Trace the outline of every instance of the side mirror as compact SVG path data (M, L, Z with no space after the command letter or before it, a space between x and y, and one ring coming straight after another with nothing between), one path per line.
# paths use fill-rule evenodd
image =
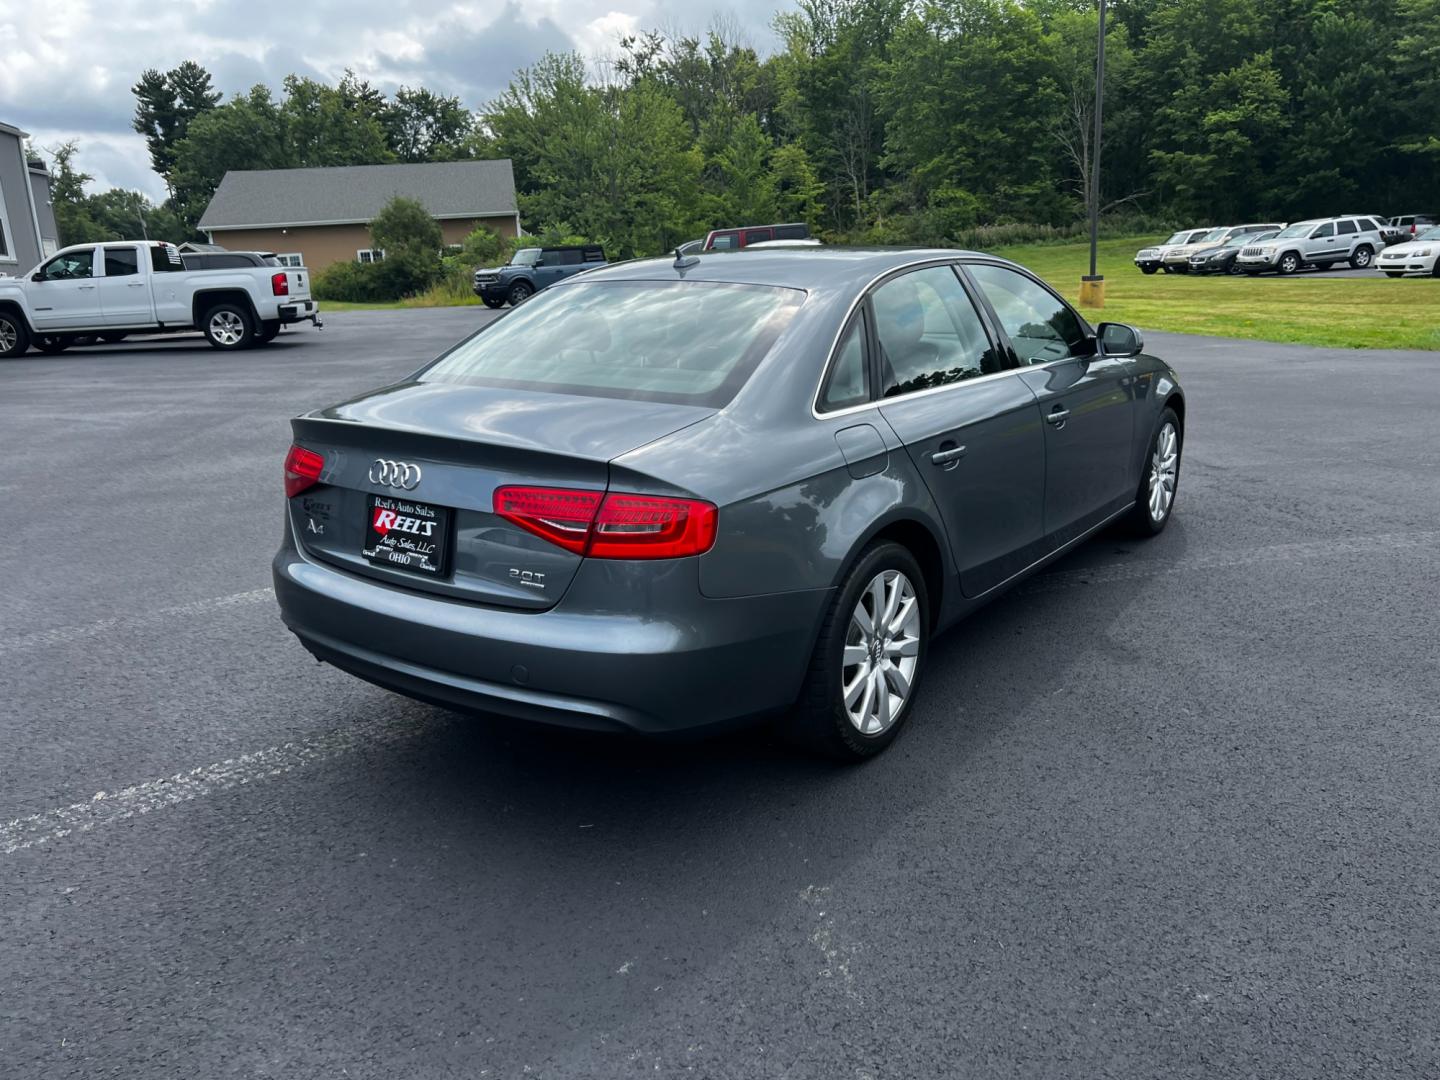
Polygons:
M1126 324L1106 322L1097 327L1101 355L1108 357L1128 357L1140 354L1144 347L1143 336L1137 328Z
M31 276L31 282L41 282L46 280L46 276L44 272L37 269Z

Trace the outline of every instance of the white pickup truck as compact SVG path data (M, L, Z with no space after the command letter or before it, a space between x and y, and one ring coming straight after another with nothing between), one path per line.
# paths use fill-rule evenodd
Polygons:
M199 330L216 349L240 349L272 340L284 324L305 321L322 326L318 305L309 296L309 272L304 268L262 265L210 270L186 270L177 247L166 243L148 241L76 245L64 248L30 272L17 278L0 277L0 358L20 356L32 345L44 353L59 352L84 334L112 340L127 334Z

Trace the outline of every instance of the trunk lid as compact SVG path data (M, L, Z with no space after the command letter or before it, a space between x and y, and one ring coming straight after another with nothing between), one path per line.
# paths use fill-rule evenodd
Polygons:
M552 607L565 592L582 558L493 514L493 491L504 484L606 490L611 459L714 414L713 408L431 383L404 383L295 420L292 424L296 443L325 457L320 484L289 500L292 526L305 551L335 566L394 585L477 602L537 611ZM361 552L375 540L370 530L380 509L389 509L421 536L430 520L443 535L441 573L431 574L374 561ZM377 461L412 466L389 477Z

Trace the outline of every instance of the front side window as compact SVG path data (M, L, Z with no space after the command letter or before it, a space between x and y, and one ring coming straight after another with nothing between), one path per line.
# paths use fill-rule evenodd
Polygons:
M710 250L734 250L737 246L737 237L733 234L723 234L715 236L710 245Z
M63 253L44 265L42 271L46 279L59 280L87 279L93 276L94 248L79 251Z
M863 312L857 312L842 337L820 401L820 411L827 412L865 403L869 400L869 386L866 341L866 328Z
M1316 239L1334 237L1335 233L1335 227L1333 223L1327 223L1317 228L1310 237Z
M139 259L137 250L132 247L121 247L117 248L107 247L103 249L104 269L106 278L113 277L133 276L139 274Z
M425 381L720 407L727 403L745 382L804 300L803 291L787 288L701 282L581 281L545 290L456 346L417 377Z
M890 397L961 381L1000 370L1001 365L974 306L951 266L937 266L906 273L881 285L871 297L879 355L881 397Z
M1338 223L1337 231L1341 235L1349 235L1357 233L1357 226L1355 221L1351 220L1346 220Z
M1086 327L1075 312L1053 292L1033 279L1013 269L987 264L977 264L967 267L994 308L1001 324L1024 364L1042 364L1065 358L1094 355L1094 346Z

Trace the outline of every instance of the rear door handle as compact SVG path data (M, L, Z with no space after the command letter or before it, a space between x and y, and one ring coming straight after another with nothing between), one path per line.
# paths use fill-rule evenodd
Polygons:
M92 291L97 287L94 285L82 285L78 287L78 291Z
M127 288L137 289L144 288L144 283L128 283Z
M1062 407L1057 407L1045 417L1046 421L1054 425L1058 425L1063 424L1070 415L1069 410Z
M967 453L966 446L953 446L932 453L930 460L937 466L951 466Z

